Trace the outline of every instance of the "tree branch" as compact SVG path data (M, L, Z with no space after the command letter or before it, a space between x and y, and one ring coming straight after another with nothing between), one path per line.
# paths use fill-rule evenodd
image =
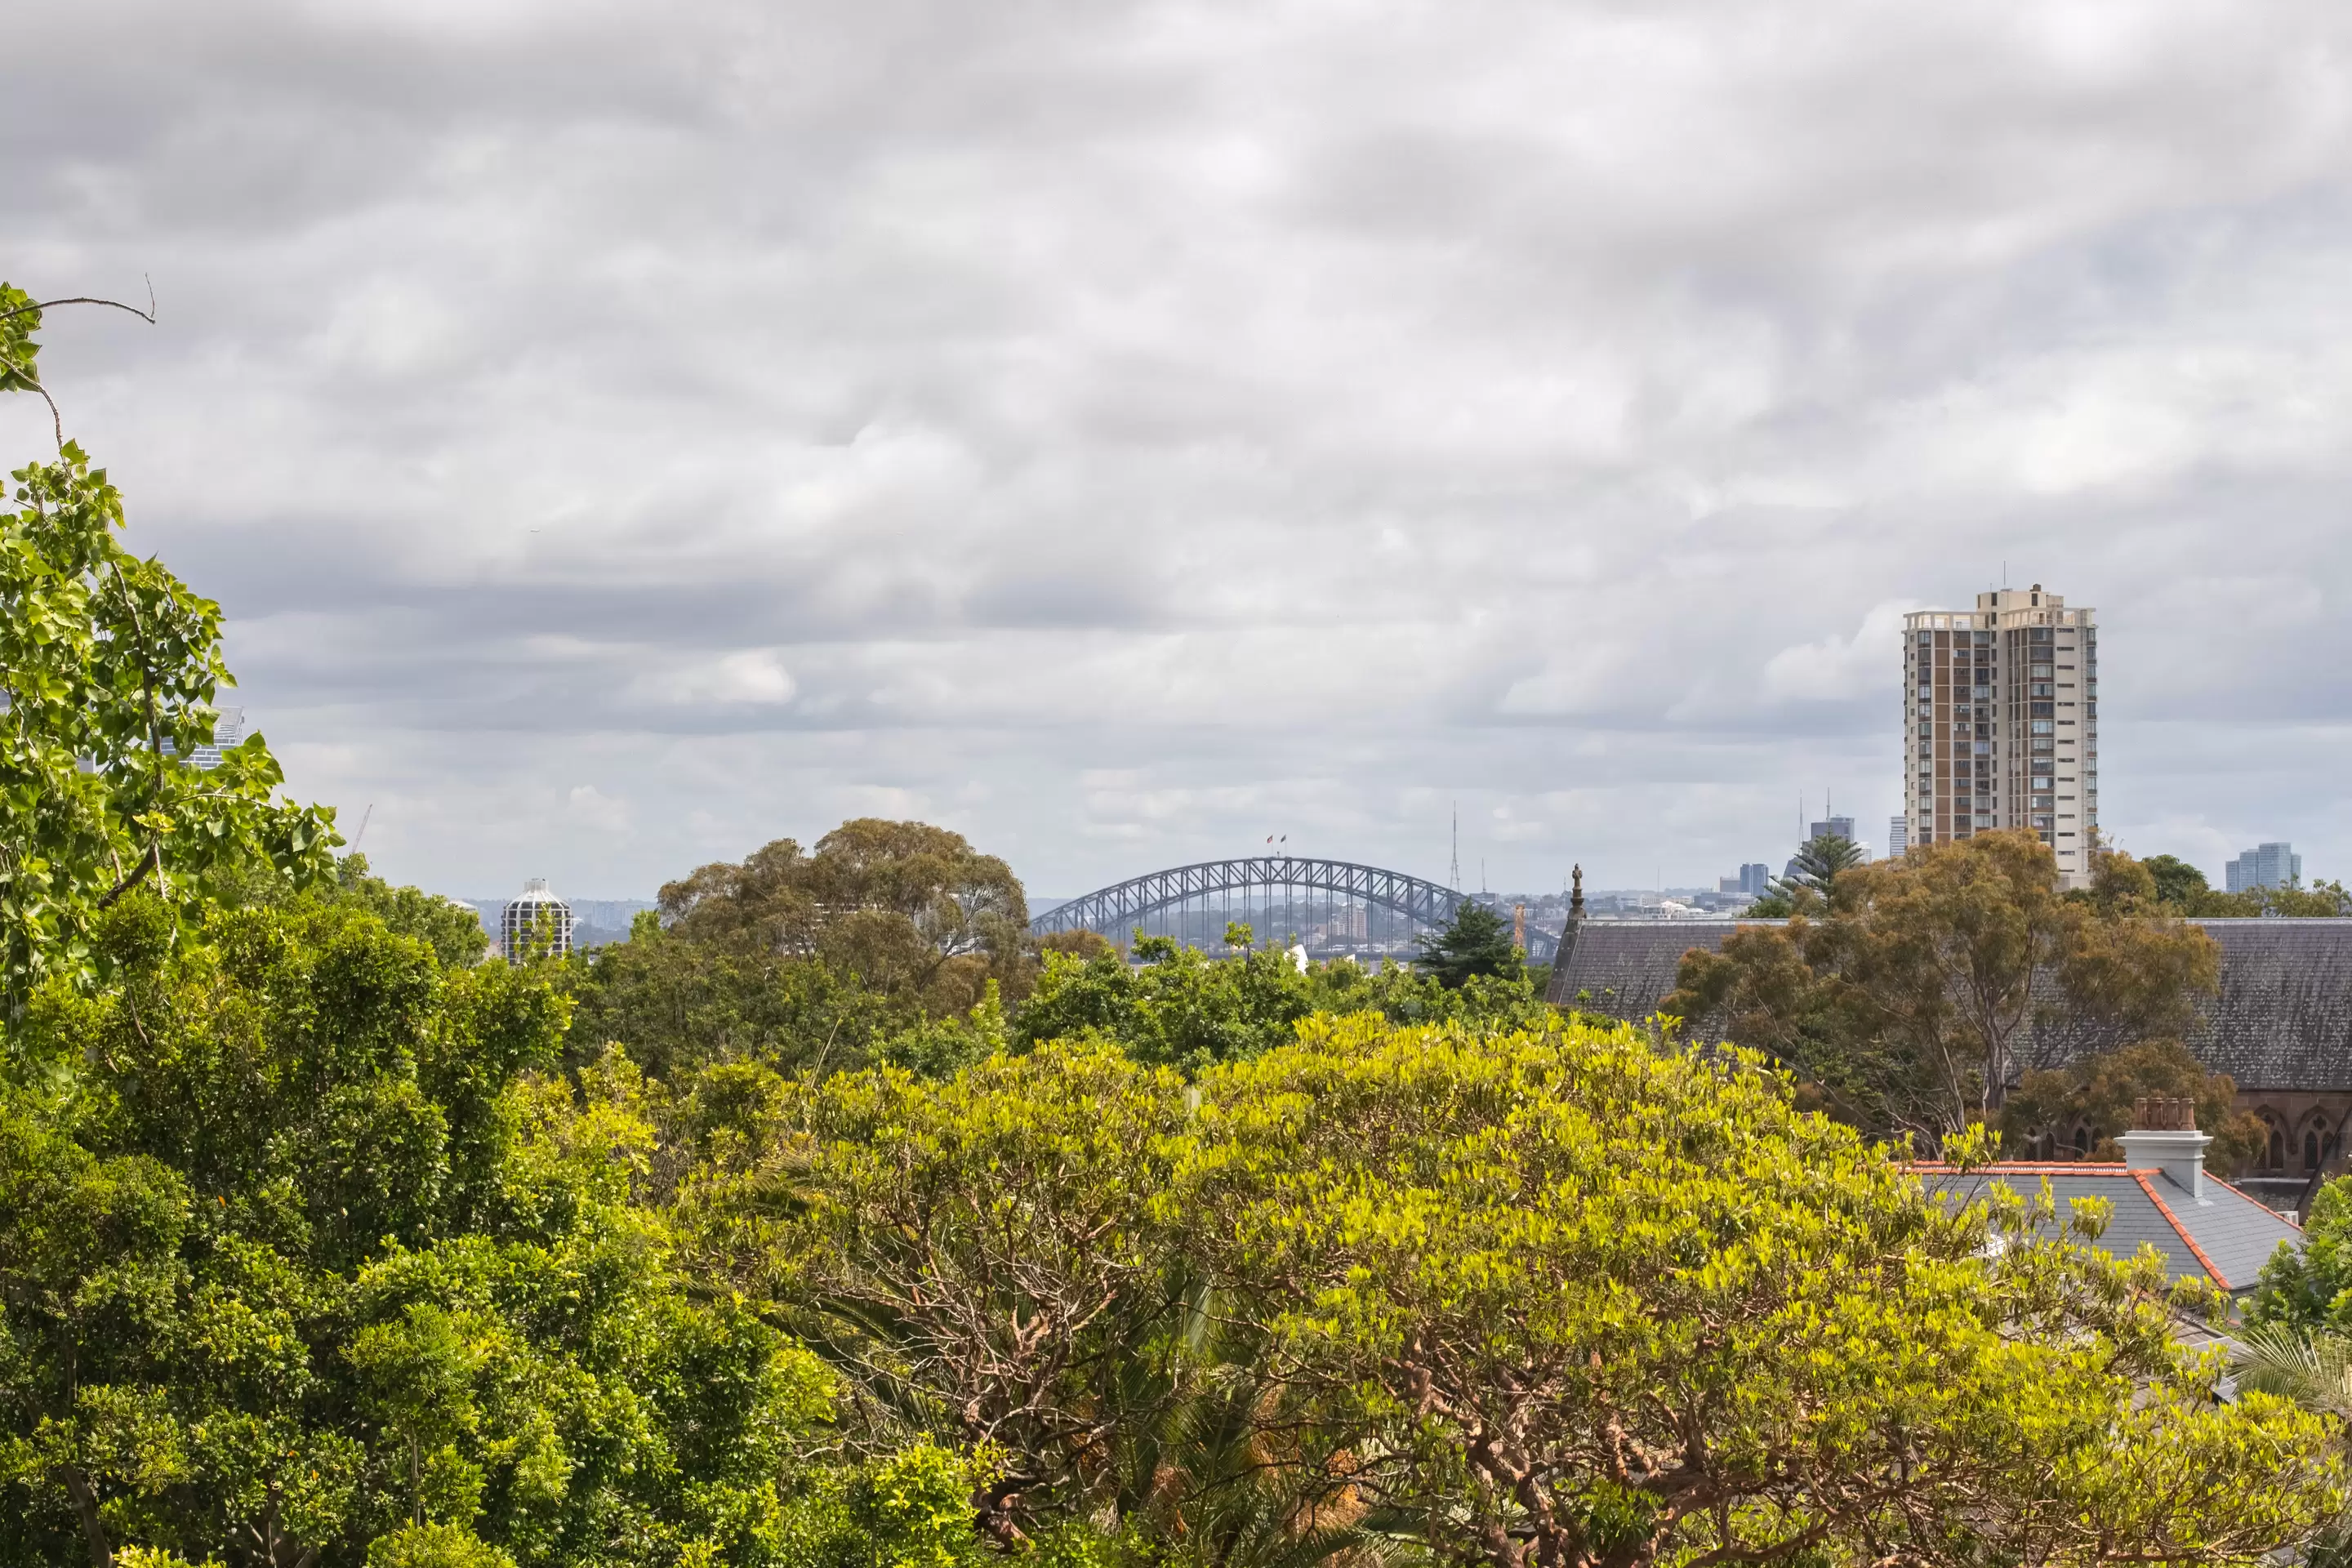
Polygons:
M160 845L151 846L150 853L141 859L136 869L101 898L95 906L100 910L106 910L145 879L148 874L158 868L160 857Z
M93 1568L113 1568L114 1559L99 1516L98 1500L88 1476L79 1466L60 1463L52 1467L50 1476L62 1483L69 1493L85 1534Z
M135 306L110 299L95 297L72 297L29 303L0 313L0 321L5 321L18 315L65 305L82 304L103 306L121 310L139 317L152 325L157 323L157 314L151 278L147 278L150 305L143 312Z

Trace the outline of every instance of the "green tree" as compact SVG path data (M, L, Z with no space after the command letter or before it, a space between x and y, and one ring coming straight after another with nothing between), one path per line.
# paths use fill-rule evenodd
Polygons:
M212 911L193 933L144 891L116 903L96 923L103 984L43 987L0 1060L0 1561L41 1564L137 1560L131 1548L277 1568L341 1563L676 1563L787 1562L793 1510L811 1508L797 1445L828 1418L832 1379L739 1302L695 1289L677 1267L667 1219L637 1192L654 1149L635 1074L618 1058L569 1084L552 1078L566 1008L545 972L493 964L445 972L428 945L347 904Z
M740 943L697 942L641 915L627 943L610 944L571 960L565 978L578 1008L568 1047L572 1066L593 1062L608 1044L620 1044L646 1072L664 1080L681 1079L708 1063L759 1060L786 1071L823 1073L869 1065L890 1036L920 1024L923 1010L910 1000L884 994L834 962Z
M365 856L354 853L335 857L332 874L296 892L289 889L265 868L225 888L223 901L232 906L269 905L291 909L352 908L375 916L394 934L416 938L431 947L443 969L467 967L482 961L490 942L477 909L414 888L395 885L373 874Z
M1458 989L1474 975L1515 980L1524 972L1524 955L1513 942L1510 926L1496 910L1467 900L1458 907L1452 923L1423 943L1419 965L1449 989Z
M95 979L93 930L100 916L136 889L151 891L184 927L259 867L289 890L327 873L334 814L276 799L282 773L258 732L224 752L217 766L200 770L190 759L214 737L218 688L234 684L220 652L220 611L154 560L133 557L115 538L124 521L121 496L79 447L62 440L57 459L15 470L12 510L0 517L0 1024L19 1018L35 988L53 974L79 984ZM41 391L35 371L41 312L23 291L0 283L0 390Z
M1816 836L1798 849L1788 875L1774 879L1774 890L1796 907L1802 907L1808 895L1814 900L1828 901L1840 875L1867 863L1860 847L1843 836L1826 833Z
M1196 1074L1213 1063L1254 1056L1293 1038L1300 1022L1318 1013L1375 1012L1399 1024L1457 1020L1475 1027L1528 1026L1547 1014L1539 994L1524 971L1502 975L1471 974L1452 989L1423 967L1387 964L1375 973L1349 960L1307 964L1303 971L1283 952L1252 951L1245 938L1233 956L1218 960L1165 938L1137 936L1132 966L1106 946L1083 962L1049 951L1034 991L1012 1016L1011 1034L1019 1042L1089 1038L1110 1041L1137 1060Z
M2340 1177L2322 1184L2303 1221L2306 1243L2301 1249L2281 1248L2262 1270L2248 1317L2255 1324L2277 1325L2302 1336L2322 1329L2352 1335L2352 1178Z
M977 1004L991 977L1014 999L1026 991L1026 909L1021 887L1003 859L981 854L958 834L926 825L856 818L825 835L809 854L792 839L774 840L740 864L710 864L660 889L659 906L673 935L692 944L719 950L821 957L877 992L909 1000L934 1014L958 1014Z
M1399 1540L1441 1561L1510 1565L1725 1562L1921 1563L2168 1561L2252 1564L2309 1540L2344 1496L2330 1426L2273 1397L2217 1402L2218 1362L2188 1356L2168 1328L2196 1290L2168 1290L2153 1253L2120 1262L2094 1248L2100 1219L1996 1188L1980 1202L1937 1196L1892 1155L1792 1102L1788 1083L1746 1053L1661 1048L1645 1032L1558 1021L1519 1033L1397 1026L1367 1014L1310 1020L1294 1041L1184 1080L1099 1047L1050 1046L932 1082L887 1070L795 1084L748 1066L712 1070L685 1227L743 1298L820 1346L845 1383L845 1433L880 1452L928 1429L944 1452L993 1456L963 1500L977 1533L1002 1542L1127 1542L1156 1563L1306 1563Z
M1817 1087L1842 1117L1882 1136L1908 1130L1934 1141L1976 1119L1998 1120L2015 1075L2018 1044L2054 1004L2128 1040L2177 1038L2193 1019L2196 998L2217 984L2219 950L2210 939L2147 906L2136 889L2146 876L2125 857L2110 857L2088 897L2063 894L2052 852L2028 833L2004 831L1924 847L1906 858L1842 871L1826 903L1779 928L1744 927L1715 952L1685 954L1666 1012L1724 1028L1737 1041L1769 1052Z
M2252 888L2235 894L2211 889L2200 869L2167 853L2140 863L2151 877L2151 899L2176 915L2197 919L2256 918L2268 915L2288 918L2338 918L2352 914L2352 892L2337 881L2321 881L2311 887Z
M1053 1520L1137 1508L1154 1486L1150 1466L1138 1477L1123 1451L1171 1399L1186 1287L1162 1212L1173 1145L1189 1115L1180 1079L1102 1048L1046 1047L1021 1058L995 1058L942 1083L885 1068L809 1086L740 1068L710 1087L725 1113L700 1120L696 1141L719 1155L693 1182L689 1205L730 1279L828 1358L855 1387L866 1445L887 1449L909 1428L948 1435L959 1449L1000 1453L1004 1460L978 1493L977 1523L1008 1548Z
M1177 1176L1205 1263L1273 1339L1286 1424L1347 1438L1325 1449L1353 1494L1412 1524L1445 1558L1490 1563L2171 1562L2254 1563L2307 1541L2344 1495L2330 1428L2317 1417L2261 1394L2217 1405L2218 1362L2188 1358L2170 1339L2161 1265L2150 1252L2125 1264L2093 1247L2096 1214L2058 1224L2049 1203L1993 1190L1990 1203L1945 1203L1848 1129L1795 1110L1783 1082L1744 1052L1662 1053L1640 1031L1563 1026L1516 1037L1392 1029L1364 1018L1318 1025L1293 1045L1209 1075L1193 1149Z
M2200 897L2209 890L2208 879L2198 868L2169 854L2158 854L2141 862L2151 877L2155 899L2180 913L2189 913Z
M2130 1129L2137 1103L2145 1098L2193 1100L2197 1125L2214 1139L2206 1154L2207 1165L2226 1175L2242 1168L2262 1152L2267 1132L2257 1116L2235 1110L2235 1082L2226 1074L2210 1073L2177 1039L2144 1041L2091 1056L2063 1068L2026 1071L2017 1090L2005 1099L2000 1121L2005 1145L2025 1158L2050 1158L2066 1149L2100 1161L2119 1158L2115 1141Z

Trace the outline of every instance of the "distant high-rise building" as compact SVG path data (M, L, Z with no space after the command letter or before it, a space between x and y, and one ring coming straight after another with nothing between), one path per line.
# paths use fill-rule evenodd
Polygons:
M2097 824L2096 633L2093 610L2070 607L2037 584L2023 592L2005 589L1979 594L1973 612L1918 611L1906 616L1903 678L1905 757L1904 795L1909 843L1925 845L1955 840L1996 828L2027 828L2053 847L2065 886L2087 885Z
M1809 841L1826 836L1837 837L1851 842L1859 842L1854 827L1854 821L1853 817L1832 815L1827 819L1810 823L1807 837Z
M190 765L201 770L210 770L220 765L224 750L237 745L244 738L247 721L245 709L239 707L220 710L211 742L196 747L190 756Z
M1908 846L1908 819L1906 815L1897 814L1889 818L1888 856L1892 858L1901 858L1906 855Z
M521 895L505 905L500 922L500 951L510 963L524 956L550 955L561 957L571 953L573 919L569 904L551 893L546 879L530 879Z
M2301 885L2301 858L2294 853L2290 842L2263 843L2228 862L2225 870L2227 891L2234 894L2258 888L2273 889Z
M1748 863L1741 866L1738 875L1718 879L1718 892L1760 897L1769 891L1770 875L1769 865L1762 863Z

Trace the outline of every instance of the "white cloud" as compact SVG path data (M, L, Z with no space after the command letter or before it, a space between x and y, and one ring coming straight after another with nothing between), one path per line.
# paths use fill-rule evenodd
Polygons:
M777 705L790 702L799 689L777 650L743 650L717 657L691 659L657 674L643 675L630 683L624 695L674 706L719 705Z
M629 814L625 802L607 796L592 784L581 784L571 789L567 797L567 813L581 826L602 833L623 833L629 828Z
M1850 637L1832 637L1780 649L1767 661L1761 673L1765 692L1775 700L1823 702L1853 700L1879 690L1893 695L1899 682L1903 616L1921 605L1916 601L1901 600L1874 605Z

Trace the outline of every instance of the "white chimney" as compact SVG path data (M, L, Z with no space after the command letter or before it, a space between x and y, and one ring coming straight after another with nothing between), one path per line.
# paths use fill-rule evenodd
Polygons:
M2171 1184L2197 1200L2203 1197L2204 1151L2212 1140L2196 1129L2192 1100L2143 1100L2136 1103L2135 1127L2119 1138L2126 1168L2158 1170Z

